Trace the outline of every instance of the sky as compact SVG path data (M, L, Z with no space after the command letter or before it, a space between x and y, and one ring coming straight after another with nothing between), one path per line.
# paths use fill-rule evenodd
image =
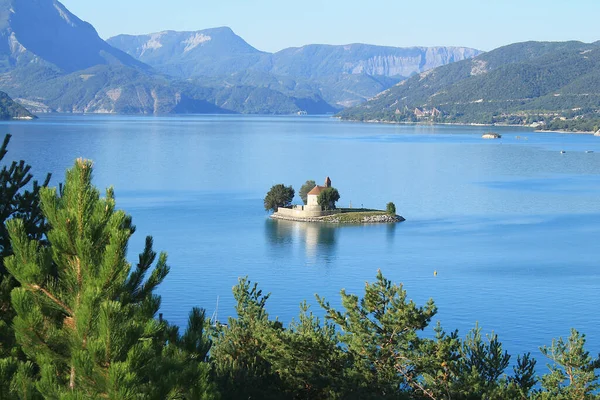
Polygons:
M119 34L142 34L167 30L198 30L226 25L259 50L274 52L284 48L316 43L323 44L363 43L401 47L418 46L466 46L486 51L511 43L531 40L554 41L577 40L588 42L600 40L600 26L597 19L600 14L600 0L478 0L430 1L416 0L305 0L293 2L286 0L60 0L68 9L82 19L93 24L104 39Z

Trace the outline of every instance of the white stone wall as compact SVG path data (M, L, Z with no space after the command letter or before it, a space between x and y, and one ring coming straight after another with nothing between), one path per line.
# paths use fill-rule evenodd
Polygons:
M335 214L340 212L340 210L322 211L320 207L316 210L314 207L304 206L296 206L292 208L279 208L276 214L287 217L298 218L309 218L320 217Z
M319 206L318 201L318 196L316 195L308 195L307 198L307 206Z

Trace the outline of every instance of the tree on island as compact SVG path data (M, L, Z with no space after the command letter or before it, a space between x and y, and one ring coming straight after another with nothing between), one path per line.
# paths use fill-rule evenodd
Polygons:
M394 203L392 202L388 202L386 206L386 212L391 215L396 215L396 207Z
M267 211L271 210L276 212L278 208L290 206L293 199L295 195L295 192L292 186L286 186L282 184L278 184L273 186L269 191L264 199L264 206Z
M308 200L307 196L309 192L317 186L315 181L313 180L307 180L302 186L300 190L299 195L305 205L307 204Z
M336 209L336 203L340 198L338 190L330 187L323 190L319 195L317 199L318 203L323 209L328 210L332 210Z

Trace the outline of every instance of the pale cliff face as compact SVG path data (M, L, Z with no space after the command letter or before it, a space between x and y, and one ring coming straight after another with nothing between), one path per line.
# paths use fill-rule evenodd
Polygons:
M371 57L351 63L346 63L344 66L345 73L358 74L364 74L378 76L400 76L407 77L417 73L421 73L452 62L474 57L480 53L476 50L467 48L442 47L420 48L417 54L404 56L396 55L379 55Z
M404 77L456 61L476 56L481 53L474 49L458 47L423 47L401 48L359 44L353 44L341 46L327 45L309 45L301 47L285 49L274 54L264 53L252 47L228 28L222 27L193 32L182 32L168 31L139 36L121 35L109 39L109 43L135 57L167 73L174 73L184 78L195 76L214 76L239 72L256 71L295 78L314 79L344 74L395 77ZM227 61L220 69L206 62L221 63Z
M369 99L403 79L430 69L477 55L479 51L473 49L457 47L423 47L401 48L360 44L337 45L308 45L296 48L289 48L272 54L259 51L247 43L229 28L222 27L193 32L166 31L145 35L120 35L108 40L110 44L154 67L157 71L184 79L209 77L219 84L265 87L298 97L298 92L317 94L330 104L342 107L356 105Z
M119 35L107 40L110 44L143 61L157 65L170 62L178 62L184 59L189 62L202 61L198 58L219 56L225 58L235 55L244 54L261 54L261 52L252 47L230 29L226 27L221 27L189 32L166 31L142 35Z
M142 35L119 35L109 39L107 42L139 60L152 66L161 72L182 78L228 75L236 72L243 71L260 60L264 53L252 47L230 29L226 27L221 27L189 32L166 31Z
M381 76L392 77L406 77L453 62L473 57L482 52L474 49L458 47L421 47L401 48L360 44L352 44L343 46L325 45L309 45L298 48L286 49L272 55L272 61L270 67L270 72L283 75L302 76L309 78L318 78L340 74Z

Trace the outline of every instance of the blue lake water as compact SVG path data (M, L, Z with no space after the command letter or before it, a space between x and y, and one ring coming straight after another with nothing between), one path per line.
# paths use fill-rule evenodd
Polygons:
M496 331L510 353L533 352L556 336L567 336L572 326L587 334L591 353L600 351L598 296L600 292L600 138L587 135L540 133L518 128L494 128L504 136L501 140L481 140L485 127L407 126L348 123L325 117L194 116L174 117L84 116L53 116L30 122L5 122L0 127L13 135L7 159L27 159L40 179L45 171L54 172L53 184L63 180L64 172L78 156L94 159L96 186L115 186L118 206L131 214L138 229L131 243L129 256L134 262L146 235L154 236L156 250L167 250L172 271L160 289L165 319L184 325L191 306L202 306L212 315L219 297L219 317L222 321L233 312L232 287L240 276L247 276L272 295L268 307L271 316L288 323L298 312L298 304L306 298L316 311L315 292L339 305L339 290L361 294L366 280L373 281L379 268L388 279L405 284L409 297L422 304L431 296L440 308L437 318L449 330L458 328L463 335L478 322L485 332ZM342 196L340 206L383 208L391 200L407 221L397 225L332 227L270 220L262 208L262 199L272 184L283 183L299 188L307 178L322 182L329 175Z

